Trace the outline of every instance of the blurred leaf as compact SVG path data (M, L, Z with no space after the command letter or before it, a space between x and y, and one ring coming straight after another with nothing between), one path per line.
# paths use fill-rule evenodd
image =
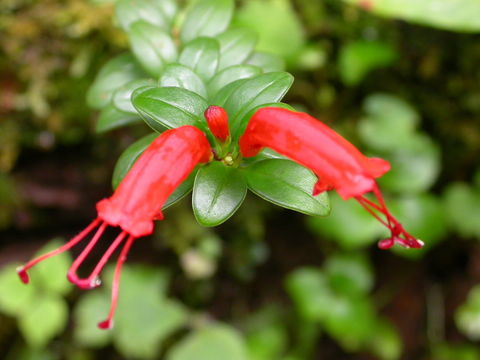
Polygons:
M125 126L141 122L141 118L138 114L134 114L125 112L118 110L112 103L103 108L100 113L99 117L97 121L95 129L97 133L102 133L116 129Z
M478 346L471 344L451 344L445 343L443 344L439 344L434 347L432 353L432 358L436 360L476 360L480 359L480 349L478 349Z
M185 89L193 92L205 98L207 97L207 91L205 86L202 80L194 71L187 67L179 64L169 64L164 70L160 79L159 85L163 87L177 87Z
M366 211L354 200L344 201L335 193L330 192L329 197L331 205L331 212L328 218L308 218L307 223L311 229L321 236L329 237L338 242L340 246L346 249L355 249L370 245L377 240L381 236L387 234L380 223Z
M414 0L384 0L380 1L376 0L369 0L369 11L382 16L391 17L448 30L464 32L480 32L480 19L476 16L480 11L480 3L476 0L424 0L420 1ZM359 0L345 0L344 1L361 6L365 6L365 1Z
M385 156L392 164L392 169L379 179L379 184L384 188L392 192L396 192L405 194L409 193L412 194L428 190L433 185L437 178L440 171L441 163L439 147L428 137L422 134L415 134L410 137L408 144L404 144L403 148L389 154L389 156Z
M100 321L104 320L109 311L110 303L110 299L108 295L99 291L94 291L82 295L76 305L74 312L75 325L74 330L74 339L79 345L88 347L97 348L103 347L108 344L111 340L113 332L99 329L97 325Z
M366 257L358 253L353 254L337 254L328 258L326 261L324 266L325 272L333 289L340 294L351 296L366 294L372 289L374 281L374 277L372 269Z
M338 62L339 62L339 67L340 75L344 83L348 85L358 85L369 72L377 68L389 66L396 58L396 53L390 44L377 42L365 41L357 41L344 45L341 49Z
M242 79L250 78L255 76L261 74L261 69L258 67L250 65L234 65L223 70L219 72L212 78L208 84L208 91L211 97L215 97L219 91L227 85L237 80Z
M132 55L128 54L124 54L116 57L109 61L102 67L88 91L87 96L87 102L89 106L96 109L100 109L108 105L114 92L121 86L133 80L144 78L146 74L145 73Z
M220 162L213 162L201 168L200 168L195 179L192 199L193 209L195 217L200 224L204 226L217 226L230 218L241 205L246 195L247 187L245 180L241 171L237 168L229 167Z
M403 346L402 341L396 329L392 325L391 323L383 319L378 320L374 330L372 331L368 340L368 346L371 352L376 355L379 359L386 360L396 360L400 358L402 354L402 348ZM440 359L434 358L438 360Z
M210 38L198 38L186 44L186 45L180 54L179 59L179 63L188 67L194 71L205 81L210 80L215 74L217 70L220 58L220 48L217 40Z
M457 326L461 332L467 336L470 340L475 341L480 340L480 285L475 285L470 291L467 298L466 302L457 309L455 315L455 321Z
M321 322L325 320L328 316L332 304L336 301L336 297L329 287L328 280L324 273L320 270L315 268L304 267L291 272L288 276L286 282L286 288L289 295L293 300L296 309L305 320Z
M210 326L199 329L185 339L174 346L167 356L167 360L219 360L223 359L234 360L247 360L247 350L243 340L236 330L226 325L210 325Z
M249 189L260 197L277 205L309 215L326 216L330 211L328 196L326 192L317 196L312 196L312 190L318 178L309 170L298 164L288 160L276 159L270 159L257 162L245 169L246 177Z
M289 73L283 72L274 72L259 75L252 78L247 79L232 91L232 93L224 100L224 105L229 117L229 123L232 136L232 139L237 139L240 131L244 129L245 125L242 120L251 110L260 105L270 103L279 102L288 91L293 82L293 78Z
M221 70L234 65L242 64L250 55L254 50L257 40L257 34L250 30L242 28L230 29L217 37L220 45L220 60L218 69Z
M30 307L28 311L22 312L19 317L19 328L21 332L30 346L36 348L40 348L45 346L57 335L63 331L67 323L68 317L68 306L62 298L58 297L42 295L42 296L37 295L35 298L35 305Z
M68 271L72 262L71 256L67 252L63 252L54 256L46 261L40 263L30 270L31 282L37 284L34 286L41 286L42 290L47 290L53 294L64 295L71 291L72 287L71 285L67 280L65 275ZM53 239L40 249L32 258L35 258L59 247L65 243L62 239Z
M16 316L29 311L31 306L35 303L36 297L36 289L32 284L26 285L21 282L16 271L18 264L9 264L1 269L0 274L0 310L5 313L11 316Z
M152 76L158 77L161 73L165 65L176 60L177 56L177 51L176 46L171 36L161 28L141 20L131 24L128 30L128 34L132 50L137 59Z
M13 217L15 208L19 205L19 197L14 180L7 175L0 172L0 229L8 227ZM0 153L2 152L1 145L0 146ZM0 139L0 145L2 140ZM0 161L1 164L1 158Z
M165 30L168 30L172 22L177 9L176 0L163 0L159 1L153 0L116 0L115 8L116 12L116 18L124 30L128 31L130 25L137 21L142 20L157 26Z
M447 188L444 196L447 215L448 220L463 237L475 237L480 239L480 224L478 216L480 212L480 192L477 188L473 188L463 183L451 183Z
M285 62L282 57L272 54L264 52L255 52L247 59L246 63L252 65L260 67L265 72L277 72L285 70Z
M377 93L367 97L364 103L364 109L368 116L359 123L359 132L362 139L368 146L378 150L387 151L401 150L404 145L409 143L411 137L414 133L419 120L419 116L415 109L409 104L396 96L384 93Z
M305 37L302 24L292 6L289 0L251 0L246 2L235 15L236 15L234 24L248 28L259 34L259 40L256 49L262 51L278 55L288 61L292 61L299 53L305 43Z
M233 0L197 0L187 13L181 29L181 40L185 43L198 37L207 36L214 36L226 30L230 23L234 9L234 4Z
M193 92L183 89L175 87L167 87L165 88L152 88L144 90L141 88L134 92L132 96L132 101L136 109L142 116L147 124L157 131L163 131L164 127L170 128L174 128L185 125L192 125L204 130L206 129L206 123L204 120L203 114L208 105L205 99Z
M139 118L138 114L132 103L131 98L133 92L138 88L146 86L153 86L154 84L153 79L141 79L137 80L134 80L120 87L115 91L113 95L112 102L116 109L121 112L135 114L137 118Z

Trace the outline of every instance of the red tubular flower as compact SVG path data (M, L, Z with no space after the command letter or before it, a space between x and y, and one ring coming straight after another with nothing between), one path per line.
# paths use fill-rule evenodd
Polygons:
M230 134L228 124L228 116L226 112L222 107L216 106L209 106L204 113L207 122L210 130L215 137L222 142L224 142L229 138Z
M185 126L166 131L162 134L144 151L110 198L101 200L97 204L98 217L80 233L63 246L31 261L17 270L21 279L26 285L29 281L28 270L38 263L50 257L70 249L82 240L98 227L97 231L80 255L76 258L68 272L67 276L68 280L83 289L91 289L100 285L99 275L108 260L121 243L125 243L118 258L114 274L112 289L112 301L108 319L98 324L101 329L111 328L113 324L113 318L117 304L121 269L134 240L140 237L153 233L154 221L163 219L161 208L169 196L188 176L198 163L210 161L212 154L210 146L204 134L194 126ZM105 230L107 226L118 226L122 230L103 255L90 275L85 278L79 278L77 274L78 269L95 246Z
M390 164L383 159L366 157L354 146L344 138L323 123L305 113L295 112L280 108L265 107L257 111L250 120L246 130L240 140L240 150L242 155L246 157L256 156L263 147L268 147L288 157L294 161L312 170L320 180L314 185L313 196L328 190L336 190L343 199L355 198L364 208L390 230L391 234L390 238L379 242L379 247L386 250L397 243L405 247L421 248L423 243L406 232L402 226L391 214L387 208L375 180L390 170ZM369 192L373 192L379 203L373 202L364 196ZM385 220L379 217L379 213L384 214Z

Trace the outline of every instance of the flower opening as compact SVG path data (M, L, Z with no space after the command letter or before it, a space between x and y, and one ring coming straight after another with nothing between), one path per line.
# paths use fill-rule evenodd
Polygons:
M98 217L81 232L64 245L31 261L16 270L23 283L29 284L28 270L40 262L67 250L78 244L97 229L91 239L81 253L74 261L67 274L67 279L81 289L93 289L101 284L99 276L109 259L120 245L124 244L116 263L112 287L111 306L107 319L97 325L102 329L110 329L113 325L113 319L118 302L119 286L122 266L135 239L153 233L154 220L163 220L161 208L171 194L188 176L199 162L210 162L212 155L211 148L204 134L194 126L183 126L176 129L168 130L159 136L142 154L122 181L112 196L97 203L97 209ZM118 226L121 230L100 259L89 276L82 278L78 276L77 271L94 248L108 226Z
M344 200L355 198L365 209L390 230L391 237L378 243L379 247L386 250L397 243L405 247L419 248L423 246L422 242L406 232L402 225L393 217L386 206L382 195L375 180L390 170L390 164L383 159L366 157L353 145L340 135L326 125L305 113L296 112L280 108L266 107L257 111L250 120L245 132L240 139L240 150L242 155L246 157L256 156L263 147L268 147L288 157L294 161L312 170L318 176L318 181L315 185L312 194L316 195L329 190L336 190ZM364 195L372 191L378 203L370 200ZM384 220L379 216L383 214Z

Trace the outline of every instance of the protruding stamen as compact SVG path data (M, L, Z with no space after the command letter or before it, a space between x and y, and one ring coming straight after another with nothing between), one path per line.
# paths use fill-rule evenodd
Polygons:
M91 289L97 287L98 283L97 279L93 279L93 281L89 284L81 283L76 273L78 269L92 250L105 230L107 225L104 221L97 231L92 239L81 253L75 260L69 270L67 274L68 280L79 287L83 289Z
M124 239L127 234L127 231L122 231L115 239L101 258L90 275L86 278L80 278L75 274L71 275L73 279L75 284L80 288L85 289L89 289L97 287L101 285L101 281L99 275L105 265L113 253L121 243Z
M58 248L40 256L32 260L23 266L17 268L17 272L20 278L23 283L28 284L29 282L29 277L27 271L38 263L51 257L66 251L73 247L87 236L92 230L98 226L101 221L98 217L76 236L70 240L70 241Z
M127 258L127 255L135 239L133 236L129 236L129 237L120 254L116 264L112 286L111 305L109 313L107 319L97 324L100 329L111 329L113 326L113 319L118 303L119 285L122 267Z

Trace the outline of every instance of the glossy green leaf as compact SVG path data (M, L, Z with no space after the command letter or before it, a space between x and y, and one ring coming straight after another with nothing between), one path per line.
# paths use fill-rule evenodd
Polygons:
M259 35L259 40L256 49L262 51L278 55L284 59L290 60L294 58L298 55L305 43L304 27L295 10L289 0L259 0L245 2L236 15L235 20L235 24L252 30Z
M340 76L344 83L348 85L356 85L360 83L369 72L378 68L385 67L393 63L397 56L394 48L390 45L386 43L367 41L357 41L344 45L340 52L339 59L339 66Z
M144 78L146 75L144 71L132 55L128 54L123 54L111 60L104 65L96 77L92 85L89 89L87 95L87 102L89 106L96 109L100 109L108 105L114 92L121 86L133 80Z
M181 29L181 40L185 43L198 37L205 36L212 37L226 30L230 23L233 14L234 6L234 0L197 0L187 13Z
M265 72L273 72L284 71L286 66L285 61L281 57L274 54L269 53L265 52L255 52L246 60L246 64L248 64L260 67Z
M381 1L372 1L372 5L369 11L382 16L398 18L400 19L447 30L466 32L480 32L480 18L476 15L480 13L480 3L476 0L424 0L420 1L414 0L383 0ZM362 0L344 0L345 2L355 4L360 6L364 6Z
M37 293L37 289L31 284L28 286L22 283L19 278L16 269L19 264L10 264L1 268L0 275L0 311L11 316L16 316L29 311L29 309L35 302Z
M236 80L226 85L218 91L211 101L212 105L215 105L223 107L228 98L229 98L234 91L247 81L248 81L248 78L243 78L245 79Z
M113 104L110 104L101 111L98 118L95 129L97 133L102 133L116 129L125 126L141 122L141 115L129 113L118 110Z
M18 325L21 332L27 342L31 347L38 348L44 347L57 335L63 331L67 323L68 317L68 307L65 301L60 297L41 295L37 295L35 301L35 305L31 307L28 311L22 313L18 320Z
M120 87L115 91L113 95L112 102L115 108L121 112L135 114L138 118L138 114L132 103L131 98L132 93L138 88L146 86L154 86L154 81L151 79L141 79L137 80L134 80Z
M259 75L246 80L231 93L225 101L224 106L229 116L229 121L232 137L236 137L243 126L241 121L251 110L260 105L280 101L289 89L293 82L293 77L289 73L283 72L274 72Z
M115 8L116 12L116 17L121 26L124 30L128 31L130 25L137 21L142 20L157 26L165 30L168 30L177 11L177 4L175 0L116 0Z
M257 162L245 169L245 173L249 189L256 194L268 201L280 206L310 215L327 216L330 211L328 196L326 192L315 197L311 195L313 187L317 180L316 176L309 170L298 164L288 160L278 159L271 159Z
M142 116L147 124L157 131L163 131L164 127L170 128L174 128L185 125L192 125L204 130L206 126L203 114L208 105L205 99L197 94L187 90L175 87L166 87L164 88L155 88L139 89L133 93L132 98L133 105Z
M164 70L160 79L159 85L163 87L177 87L189 90L205 98L207 97L207 91L204 83L200 77L192 70L188 67L178 64L169 64Z
M221 70L231 66L241 64L250 56L254 49L257 41L257 37L256 33L250 30L242 28L236 28L227 31L217 37L220 44L220 57L219 70Z
M119 157L115 166L112 178L112 184L113 190L117 188L121 181L126 175L138 158L153 141L159 136L157 133L153 133L146 136L138 140L129 146Z
M240 79L245 79L253 77L262 73L262 70L258 67L251 65L234 65L223 70L219 72L212 78L208 84L208 92L210 97L214 98L224 87L233 82Z
M141 20L130 25L128 32L129 39L132 50L139 63L141 63L147 72L153 76L158 77L161 73L164 66L176 60L177 56L177 49L173 39L170 35L159 27Z
M237 168L229 167L220 162L213 162L201 168L200 168L195 179L192 199L194 215L199 223L204 226L215 226L221 224L233 215L242 203L246 195L247 189L247 185L241 171Z
M210 38L198 38L186 44L179 57L179 63L188 67L193 70L205 81L210 80L217 70L220 58L220 47L217 40Z
M175 345L165 358L168 360L212 360L216 359L241 360L247 360L247 350L243 339L238 332L234 329L225 325L211 325L199 329L194 332L185 339Z

